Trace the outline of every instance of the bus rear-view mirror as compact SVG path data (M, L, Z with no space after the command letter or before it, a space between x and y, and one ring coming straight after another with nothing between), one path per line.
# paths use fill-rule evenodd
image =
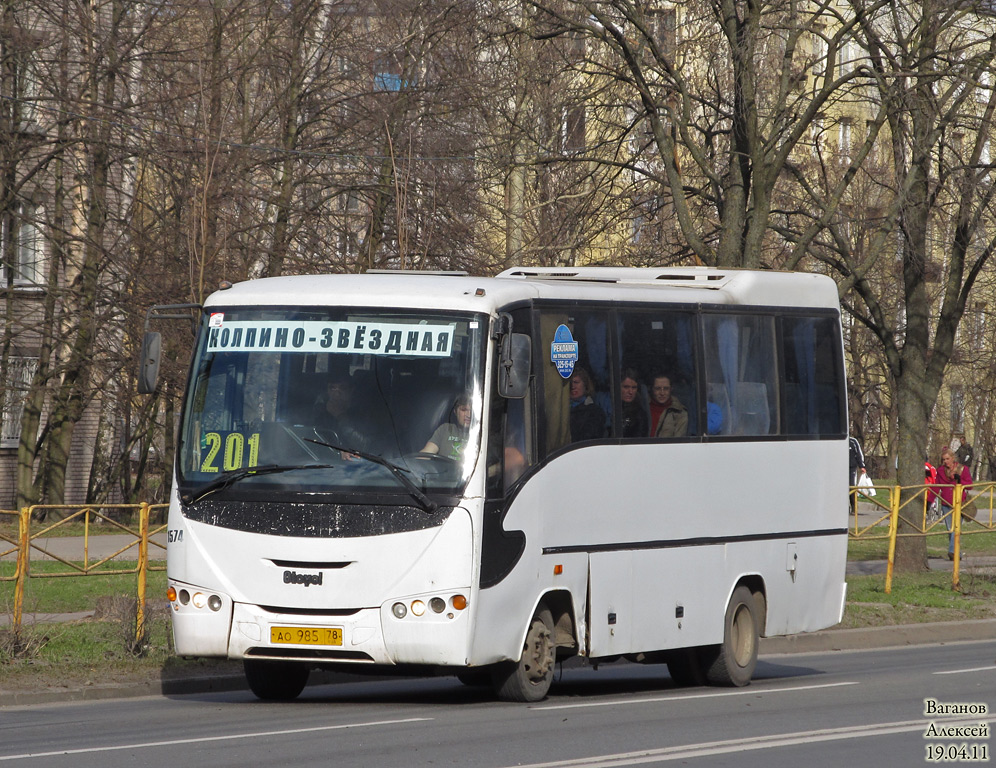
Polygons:
M161 357L161 333L148 331L143 336L141 348L137 387L139 394L151 394L156 390Z
M499 373L499 394L505 398L514 399L522 399L527 393L531 363L531 339L527 334L512 333L504 335Z

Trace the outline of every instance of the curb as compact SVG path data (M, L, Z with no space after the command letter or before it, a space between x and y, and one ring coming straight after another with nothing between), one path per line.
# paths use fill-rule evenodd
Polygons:
M762 638L759 651L761 655L770 655L880 649L961 642L972 642L996 639L996 618L965 621L899 625L849 629L833 629L780 637Z
M888 626L869 628L822 630L810 633L760 639L759 656L765 656L881 649L962 642L996 641L996 619L967 621ZM81 702L154 696L174 696L249 690L242 674L196 676L170 680L159 680L137 683L92 685L85 688L39 691L2 692L0 710L10 706L25 706L58 703ZM378 678L365 675L317 671L312 672L308 685L340 684Z

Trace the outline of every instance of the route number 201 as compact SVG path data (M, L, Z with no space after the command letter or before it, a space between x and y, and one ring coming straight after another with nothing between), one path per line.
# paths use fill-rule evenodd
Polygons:
M200 472L215 473L221 471L230 471L257 466L258 462L259 444L260 437L259 433L253 433L247 436L239 432L208 432L203 435L202 440L207 452L201 465ZM222 461L219 467L219 457Z

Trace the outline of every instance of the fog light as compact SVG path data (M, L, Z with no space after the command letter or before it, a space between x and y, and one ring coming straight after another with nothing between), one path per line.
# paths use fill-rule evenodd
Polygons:
M433 612L438 613L442 613L445 609L446 605L446 601L439 597L433 597L429 602L429 606Z
M460 611L466 609L467 605L467 600L465 596L457 594L452 598L451 603L454 609Z
M406 606L402 603L398 602L392 606L392 612L395 617L399 619L403 619L407 614L407 610Z
M422 616L424 613L426 608L425 603L420 600L414 600L411 605L411 609L412 613L416 616Z
M219 611L222 606L222 599L217 595L211 595L208 599L207 604L209 608L213 611Z
M179 593L178 597L181 605L187 605L190 601L190 595L188 591L182 588Z
M201 609L206 606L207 600L206 596L203 593L197 592L192 597L191 601L195 608Z

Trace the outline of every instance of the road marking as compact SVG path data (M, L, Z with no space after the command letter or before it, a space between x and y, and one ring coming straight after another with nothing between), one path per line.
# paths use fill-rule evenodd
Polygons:
M361 723L303 728L261 732L254 732L216 736L150 742L87 748L72 749L14 755L0 755L0 761L6 761L55 756L107 752L212 742L298 734L357 728L431 721L434 718L408 718L406 719L378 721Z
M734 696L739 695L759 695L775 693L802 691L808 691L854 685L859 685L857 681L779 688L767 688L753 687L712 693L684 694L634 699L628 698L623 700L603 701L557 705L536 706L530 709L542 711L628 705L676 701L687 701L697 699Z
M966 669L952 670L937 671L932 674L937 675L947 675L969 673L973 673L983 671L992 671L996 670L996 665L988 665L986 666Z
M678 746L525 765L519 764L514 768L616 768L623 766L691 759L739 752L810 744L814 742L824 742L923 731L937 720L916 720L891 723L883 723L762 736ZM982 722L996 722L996 715L986 718L943 720L944 725L976 725Z

